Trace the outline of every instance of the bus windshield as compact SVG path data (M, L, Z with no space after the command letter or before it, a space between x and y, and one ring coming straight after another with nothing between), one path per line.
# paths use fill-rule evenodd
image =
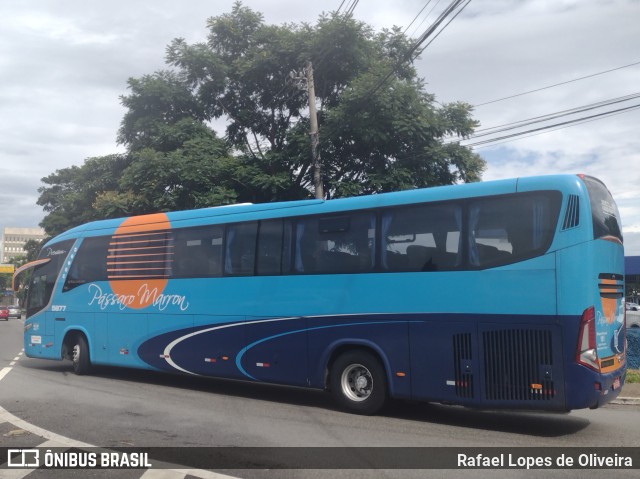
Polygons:
M54 288L55 283L69 251L74 242L73 240L66 240L52 245L42 249L39 256L38 260L50 259L50 261L34 262L34 268L30 282L29 291L27 302L27 315L30 316L44 309L50 302Z

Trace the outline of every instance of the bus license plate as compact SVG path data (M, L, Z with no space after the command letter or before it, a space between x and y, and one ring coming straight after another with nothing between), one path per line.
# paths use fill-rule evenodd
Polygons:
M620 382L620 378L618 377L619 378L615 378L613 382L613 390L616 390L620 388L621 387Z

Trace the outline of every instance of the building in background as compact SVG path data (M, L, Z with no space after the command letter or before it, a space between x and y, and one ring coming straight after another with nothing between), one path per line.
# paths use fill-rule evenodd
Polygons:
M640 256L629 256L625 258L625 271L626 301L636 303L640 300Z
M1 263L12 263L14 258L19 257L26 256L27 252L23 249L28 240L34 240L40 242L46 237L45 231L41 228L32 228L4 227L2 234L2 238L0 238Z

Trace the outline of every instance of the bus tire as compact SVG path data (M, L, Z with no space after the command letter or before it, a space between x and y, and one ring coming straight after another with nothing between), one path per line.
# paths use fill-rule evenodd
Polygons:
M353 413L365 415L371 415L376 413L384 406L387 396L387 382L385 372L379 360L372 354L366 351L354 350L340 355L333 364L330 374L330 389L335 400L341 408Z
M84 335L79 333L75 337L72 343L73 345L71 355L73 370L76 375L83 375L89 373L91 368L91 365L87 341Z

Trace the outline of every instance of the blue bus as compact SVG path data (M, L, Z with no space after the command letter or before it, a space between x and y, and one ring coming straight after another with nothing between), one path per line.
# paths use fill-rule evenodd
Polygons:
M224 206L93 222L67 231L44 245L38 259L22 269L33 268L28 294L24 341L27 357L71 360L76 374L87 374L93 365L109 365L298 386L329 390L341 408L360 414L376 414L389 397L464 405L468 407L566 411L579 408L595 408L615 398L624 384L626 357L623 240L618 208L603 182L583 175L552 175L439 187L327 201L317 200Z

